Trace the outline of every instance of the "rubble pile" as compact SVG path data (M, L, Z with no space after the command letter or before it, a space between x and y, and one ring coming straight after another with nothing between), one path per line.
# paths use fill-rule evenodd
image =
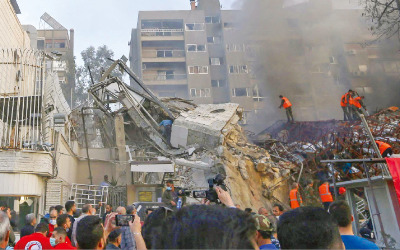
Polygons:
M89 90L93 98L94 102L92 109L104 113L98 117L123 118L126 147L129 157L133 173L133 183L138 184L159 184L167 178L175 180L180 187L187 190L205 190L209 188L208 180L213 178L218 174L226 175L225 184L233 198L234 202L242 207L249 207L253 208L266 207L271 208L274 202L287 204L289 191L287 181L299 168L289 160L272 159L267 150L250 143L247 139L244 131L238 123L241 119L243 113L238 104L229 103L223 104L207 104L195 105L190 101L177 98L158 99L146 86L129 68L122 60L116 60L112 66L105 72L111 72L117 65L125 70L133 80L134 84L128 85L118 78L105 73L101 78L99 82L91 86ZM94 122L96 117L87 119L95 132L99 126L112 132L117 129L106 122ZM170 137L159 125L164 120L173 120ZM157 166L172 164L176 165L174 173L166 172L162 174ZM153 168L147 173L138 170L143 165ZM97 133L89 133L91 139L97 138Z
M193 109L183 110L174 122L172 129L171 144L178 147L192 148L194 152L173 159L178 168L178 177L183 188L192 190L199 189L204 189L208 187L206 180L222 172L226 177L225 183L231 194L235 203L243 207L259 208L263 206L270 207L273 202L287 203L288 193L287 183L292 169L296 171L298 166L288 161L274 161L266 150L249 142L243 129L238 123L241 118L242 113L237 104L229 104L205 105L200 105Z
M266 149L274 156L286 159L292 159L295 157L304 162L306 171L311 174L315 173L321 165L318 160L331 158L342 159L350 158L353 159L370 157L371 158L377 157L370 140L367 135L361 121L344 122L342 121L331 120L329 121L283 123L284 122L277 123L252 139L257 144ZM389 143L393 148L393 152L397 155L400 151L400 110L396 107L391 107L382 110L366 118L370 130L375 139ZM342 179L355 178L358 176L349 176L341 171ZM379 175L379 172L374 173Z

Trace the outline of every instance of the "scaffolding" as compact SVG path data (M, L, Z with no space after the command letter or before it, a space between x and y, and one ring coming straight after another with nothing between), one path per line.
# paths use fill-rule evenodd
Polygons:
M90 185L82 184L77 184L73 183L71 187L71 191L70 196L72 196L76 204L77 208L82 209L85 204L90 204L95 208L99 206L101 208L96 210L96 215L101 216L104 212L105 206L108 201L109 186Z

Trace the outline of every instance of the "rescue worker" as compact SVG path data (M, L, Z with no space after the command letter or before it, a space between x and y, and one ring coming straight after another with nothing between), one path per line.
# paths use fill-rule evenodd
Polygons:
M356 120L358 119L356 107L354 105L355 92L353 90L349 90L348 101L348 109L350 116L353 119L351 120Z
M281 100L281 105L279 106L280 110L282 107L285 109L288 121L289 122L294 122L294 120L292 112L292 105L288 98L282 96L282 95L278 96L280 97L282 101Z
M365 115L363 116L368 116L367 110L363 102L364 96L358 96L353 99L353 105L355 106L355 110L359 113L361 113Z
M163 120L159 125L161 129L162 135L167 139L168 143L170 143L172 127L172 120Z
M301 206L302 206L302 198L299 192L298 191L298 187L299 187L298 183L294 182L292 185L292 190L290 192L290 205L292 209L295 209Z
M390 157L393 153L391 145L387 143L380 141L376 140L375 142L377 145L379 149L380 153L384 158L386 157Z
M304 197L304 201L305 205L309 206L320 207L321 207L321 203L315 194L314 187L314 182L312 179L308 179L310 180L307 180L307 185L304 189L304 193L303 191Z
M340 104L341 104L342 109L344 113L344 121L348 121L352 120L352 117L350 116L349 109L349 99L350 91L352 91L353 90L349 90L349 92L345 93L341 98Z
M326 179L325 181L321 186L320 184L319 191L320 197L323 204L325 210L328 211L329 205L333 202L333 198L330 187L329 183Z

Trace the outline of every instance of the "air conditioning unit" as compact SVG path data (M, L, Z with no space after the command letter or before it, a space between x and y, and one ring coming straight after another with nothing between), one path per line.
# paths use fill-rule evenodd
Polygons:
M350 50L346 52L349 54L347 55L356 55L356 50Z

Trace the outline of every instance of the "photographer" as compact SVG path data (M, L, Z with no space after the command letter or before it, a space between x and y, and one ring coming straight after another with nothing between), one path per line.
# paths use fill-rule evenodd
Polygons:
M166 205L167 206L171 208L176 208L179 198L183 199L182 200L182 206L185 204L186 200L186 198L184 192L178 192L183 190L177 190L174 186L174 184L172 180L168 180L167 182L166 180L166 189L163 194L162 197L162 203L163 201Z

